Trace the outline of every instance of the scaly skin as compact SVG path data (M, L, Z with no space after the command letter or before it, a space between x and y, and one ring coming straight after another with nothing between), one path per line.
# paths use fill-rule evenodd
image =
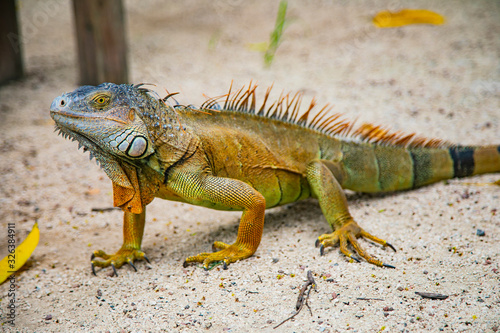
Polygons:
M365 238L394 250L393 245L364 231L350 215L343 188L363 192L379 192L409 189L446 179L500 171L500 146L464 147L386 131L376 126L363 125L354 131L351 124L337 120L338 115L329 116L323 108L312 120L308 120L314 101L302 117L298 115L301 96L284 96L266 110L265 104L257 111L255 107L255 87L238 91L234 97L227 97L222 111L214 99L209 100L199 108L169 105L155 94L141 86L104 84L97 87L85 86L56 98L51 107L51 115L62 134L75 139L96 158L113 183L114 205L124 209L124 244L113 256L97 250L92 254L92 267L112 267L114 272L126 262L133 266L135 260L146 258L141 249L145 220L145 207L156 197L222 210L238 210L243 211L235 244L227 244L216 241L213 247L220 250L213 253L202 253L187 258L184 264L200 262L207 269L213 262L222 262L225 268L230 263L250 257L257 249L262 237L265 209L311 197L317 198L323 213L334 232L319 236L317 243L323 255L324 248L339 245L342 253L356 261L361 257L371 264L393 268L368 254L359 245L357 238ZM349 243L358 256L349 250Z
M141 214L135 214L127 212L124 213L123 229L124 233L124 243L118 252L113 255L109 255L101 250L94 251L91 258L92 264L92 271L95 276L95 266L100 267L105 267L112 266L114 274L118 275L116 269L125 264L129 264L137 271L133 263L136 259L144 259L149 262L149 260L141 250L141 246L145 223L145 208ZM101 258L105 261L98 261L93 259L96 258Z

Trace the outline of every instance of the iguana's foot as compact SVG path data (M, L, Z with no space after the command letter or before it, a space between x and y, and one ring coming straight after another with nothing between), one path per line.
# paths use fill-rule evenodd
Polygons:
M141 260L143 259L150 263L149 259L145 255L143 251L137 249L125 248L122 247L119 251L112 255L107 255L104 251L100 250L94 251L91 257L91 261L92 273L96 276L95 267L106 267L111 266L113 269L114 275L118 276L116 269L122 266L127 263L137 272L137 269L133 263L134 261L139 259ZM101 258L105 261L94 260L96 258Z
M227 265L236 261L245 259L251 256L256 251L250 249L242 244L235 243L231 245L221 242L216 241L213 245L213 250L220 249L222 250L216 252L210 253L201 253L197 255L188 257L182 265L186 268L188 263L198 262L202 263L205 269L210 269L210 264L218 262L222 262L224 269L227 269Z
M332 233L319 236L316 242L316 247L320 246L320 254L323 255L325 247L335 246L336 244L340 244L340 251L348 257L358 262L361 260L350 252L347 246L348 241L351 244L357 254L362 257L368 262L375 265L391 268L395 268L394 266L386 264L374 258L365 252L358 243L357 238L363 237L384 246L388 246L396 252L396 249L391 244L368 233L361 228L354 220L350 220Z

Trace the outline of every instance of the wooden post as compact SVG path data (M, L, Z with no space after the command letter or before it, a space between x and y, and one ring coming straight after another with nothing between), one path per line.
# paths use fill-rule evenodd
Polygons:
M78 59L80 71L80 84L97 85L104 82L121 83L128 83L127 56L127 51L125 34L124 11L122 0L73 0L77 42L78 48Z
M21 38L19 34L16 6L16 0L0 0L0 84L6 83L11 80L21 78L23 75L23 68L21 48Z

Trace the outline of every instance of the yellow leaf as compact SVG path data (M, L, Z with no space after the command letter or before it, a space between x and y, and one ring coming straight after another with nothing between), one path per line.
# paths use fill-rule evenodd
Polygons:
M39 241L39 232L38 223L35 223L31 231L23 242L15 249L13 253L10 253L4 258L0 261L0 284L4 282L10 275L20 269L24 265L31 255L34 250L37 246Z
M406 25L415 24L430 24L439 25L444 24L445 18L439 14L428 10L422 9L404 9L400 11L393 13L389 11L383 11L378 13L373 19L374 25L380 28L385 28L398 27Z

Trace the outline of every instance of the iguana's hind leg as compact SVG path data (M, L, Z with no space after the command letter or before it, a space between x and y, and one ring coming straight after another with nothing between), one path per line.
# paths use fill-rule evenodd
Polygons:
M124 242L121 248L114 254L110 255L101 250L94 251L91 258L93 275L95 275L95 267L105 267L112 266L115 275L118 275L116 269L127 263L129 264L137 271L133 263L135 260L144 259L149 262L143 251L141 251L141 246L145 222L145 206L141 214L135 214L127 212L124 213L123 228ZM102 261L93 259L98 258L105 259Z
M349 251L347 244L350 243L358 255L362 257L368 262L379 266L394 267L386 264L374 258L365 252L358 243L357 238L362 237L369 239L384 246L390 246L394 251L394 247L385 241L374 236L363 230L353 219L348 211L347 202L344 192L340 185L328 167L320 161L314 161L309 164L306 173L307 179L314 197L318 199L321 208L324 215L334 231L333 233L320 235L315 245L320 246L321 255L324 248L339 244L341 252L345 255L357 261L360 261L354 254Z

